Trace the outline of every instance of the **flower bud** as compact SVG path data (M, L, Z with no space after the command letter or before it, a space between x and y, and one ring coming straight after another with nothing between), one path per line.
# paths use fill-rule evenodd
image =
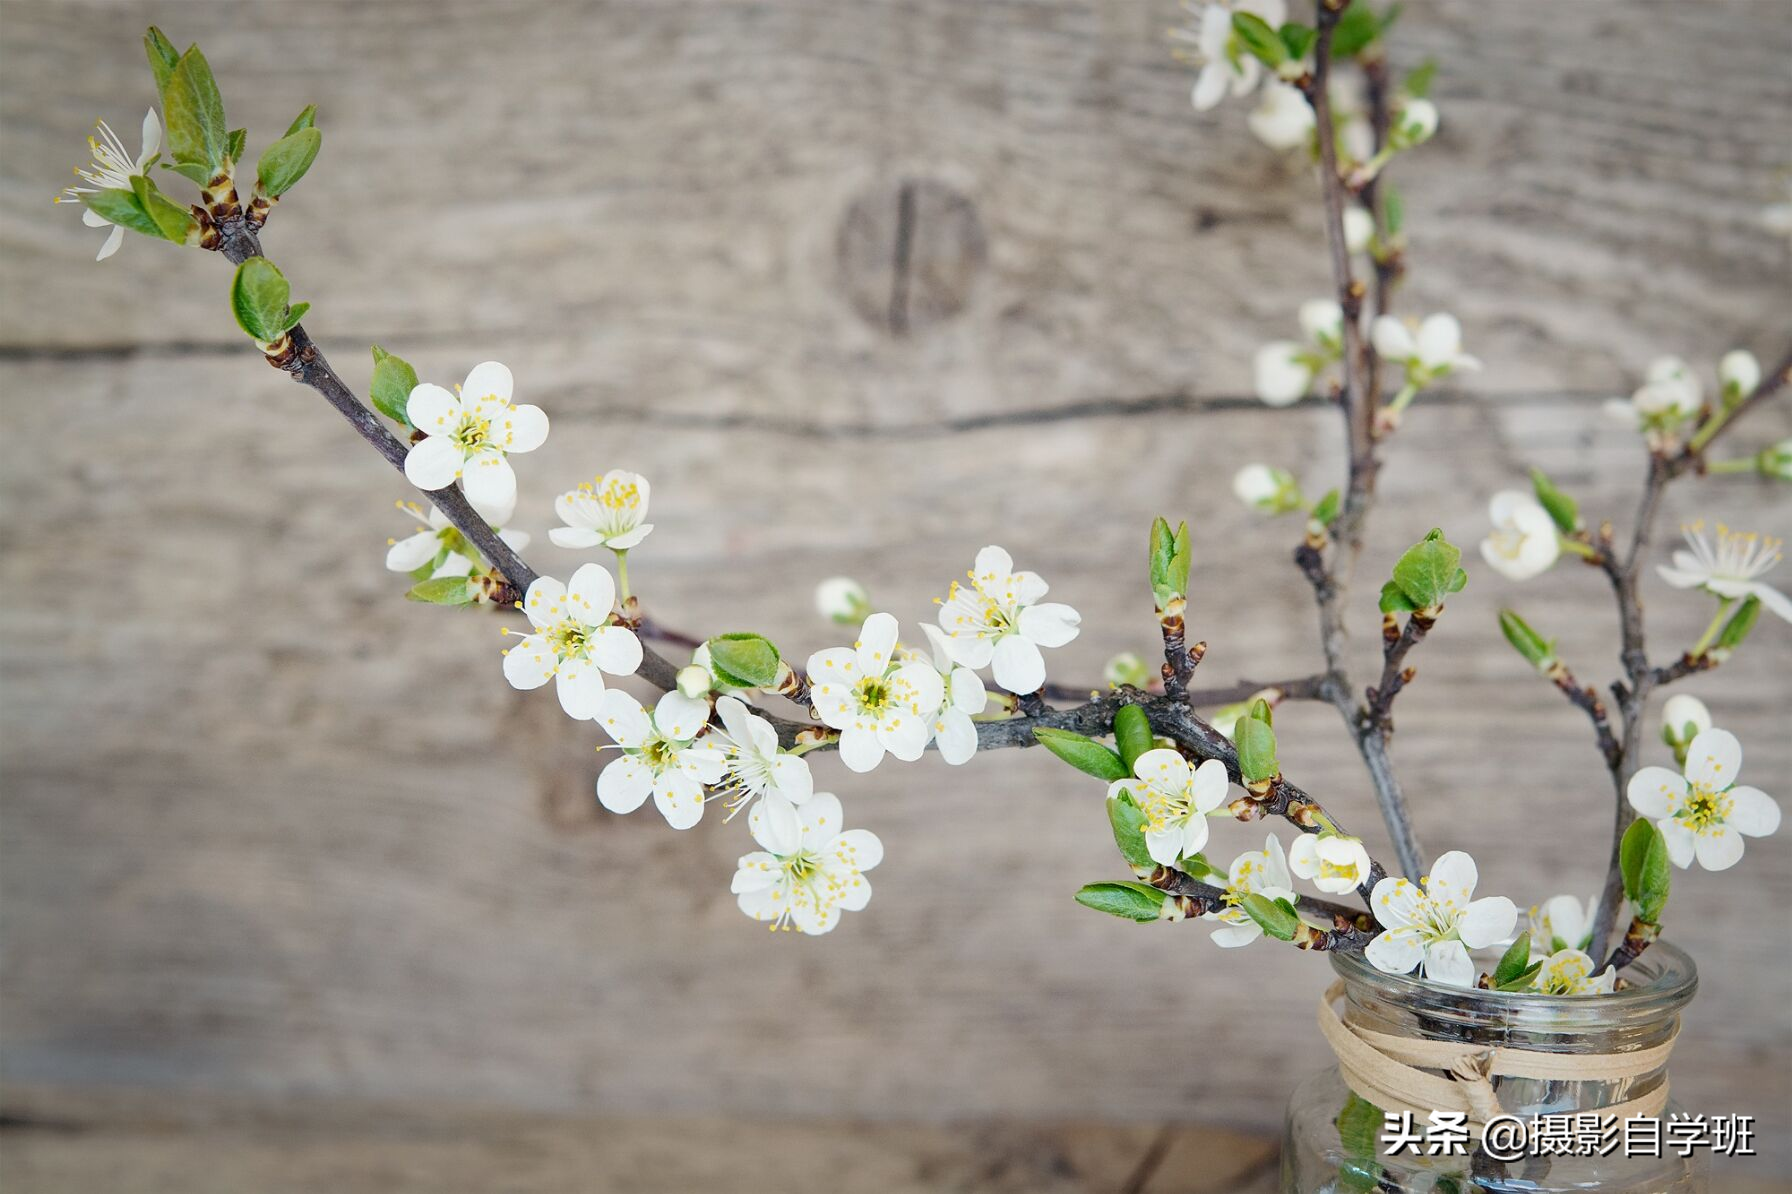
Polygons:
M1334 894L1348 894L1367 880L1372 864L1366 849L1359 838L1324 833L1320 835L1302 834L1288 850L1287 859L1290 868L1296 876L1312 881L1319 890Z
M1335 354L1340 351L1342 346L1343 312L1339 303L1331 299L1320 298L1306 301L1300 306L1298 318L1304 333L1309 340Z
M1499 612L1500 628L1510 644L1541 673L1547 674L1557 663L1555 644L1539 635L1514 611L1507 609Z
M1104 668L1104 677L1109 684L1120 686L1145 687L1151 675L1143 658L1135 652L1123 652L1110 658Z
M1242 467L1234 477L1233 490L1236 497L1248 506L1273 515L1278 515L1301 508L1304 499L1292 475L1285 470L1258 463L1252 463Z
M1424 143L1434 135L1439 123L1439 114L1435 105L1428 100L1408 97L1401 105L1391 138L1395 148L1404 149Z
M1766 447L1758 454L1756 463L1761 475L1783 481L1792 481L1792 438L1786 438Z
M1761 369L1758 360L1747 350L1737 349L1726 354L1721 360L1719 366L1719 376L1724 403L1729 406L1740 401L1754 392L1760 383Z
M1687 749L1698 734L1712 728L1713 722L1709 711L1703 702L1691 695L1681 694L1671 698L1665 703L1662 714L1662 740L1674 751L1677 761L1684 762Z
M687 698L698 699L708 695L711 690L712 676L706 667L693 664L680 670L676 677L676 686L678 691Z
M824 580L817 585L814 592L815 607L822 616L836 623L857 626L872 612L867 591L859 582L847 577L832 577Z
M1300 345L1292 341L1282 340L1267 343L1258 349L1253 362L1254 388L1259 399L1268 405L1276 407L1291 405L1306 395L1313 381L1314 370L1306 360Z
M1375 218L1364 208L1352 206L1346 209L1343 214L1343 227L1347 251L1353 254L1367 252L1372 244L1376 231Z

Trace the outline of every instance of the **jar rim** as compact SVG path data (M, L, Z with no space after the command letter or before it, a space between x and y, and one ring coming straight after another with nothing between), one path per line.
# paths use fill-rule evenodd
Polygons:
M1459 1000L1466 995L1485 1002L1485 1006L1526 1018L1527 1014L1549 1015L1571 1010L1579 1014L1658 1012L1677 1010L1691 1000L1698 986L1697 967L1690 956L1671 943L1657 941L1625 970L1631 984L1608 994L1554 995L1532 992L1511 992L1446 985L1411 974L1393 974L1377 969L1358 951L1334 951L1331 959L1334 970L1345 980L1372 985L1395 997Z

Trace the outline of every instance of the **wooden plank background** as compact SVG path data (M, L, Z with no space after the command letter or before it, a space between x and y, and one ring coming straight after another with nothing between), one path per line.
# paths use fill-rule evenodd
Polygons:
M799 656L840 637L807 612L814 580L848 571L909 622L986 541L1001 541L1086 614L1084 636L1050 658L1057 677L1093 677L1113 650L1150 646L1139 542L1158 511L1197 526L1195 618L1213 680L1311 667L1313 617L1282 526L1261 528L1227 494L1238 462L1271 458L1323 490L1340 467L1335 417L1239 402L1254 345L1292 330L1294 306L1326 288L1310 176L1250 140L1237 105L1199 118L1159 33L1175 14L1165 3L179 3L7 1L0 9L0 359L13 461L0 475L4 656L1 1067L10 1087L355 1105L430 1104L603 1115L1198 1121L1272 1130L1293 1080L1323 1060L1310 1009L1327 976L1319 960L1266 949L1221 956L1194 926L1131 929L1075 907L1076 884L1117 874L1094 786L1034 753L848 775L831 759L816 770L888 844L873 904L828 940L766 939L725 894L744 827L708 824L687 835L592 807L595 736L500 680L493 620L406 605L379 560L406 488L313 397L260 366L229 322L221 262L136 241L95 267L96 235L47 203L98 113L129 129L151 93L136 39L150 19L204 45L253 148L317 100L326 153L268 227L267 248L317 310L308 324L357 385L376 340L445 382L496 356L555 420L549 445L523 462L522 524L544 530L552 491L618 464L652 477L656 531L631 568L653 611L690 629L762 628ZM1472 543L1487 495L1541 463L1594 514L1626 519L1641 465L1635 441L1596 410L1662 351L1682 352L1708 377L1724 349L1784 350L1789 251L1757 224L1792 165L1792 31L1780 3L1448 2L1411 10L1392 49L1399 65L1440 57L1438 143L1402 166L1416 272L1403 311L1456 310L1488 368L1459 396L1423 403L1396 444L1368 577L1432 524ZM1482 568L1423 651L1394 749L1432 850L1474 845L1488 887L1525 901L1597 886L1610 804L1585 724L1509 654L1492 613L1516 599L1591 678L1611 671L1615 636L1599 576L1569 565L1518 591ZM1690 1108L1761 1115L1764 1170L1792 1174L1791 945L1786 836L1753 844L1735 871L1681 876L1670 930L1705 970L1673 1073ZM1689 683L1744 740L1753 782L1791 792L1786 626L1767 623L1742 665ZM1308 707L1280 719L1289 770L1366 828L1373 804L1331 714ZM1682 485L1665 511L1787 532L1785 491L1734 477ZM1697 635L1707 607L1645 583L1659 654ZM1755 445L1792 427L1783 403L1736 438ZM529 556L548 572L577 562L543 542ZM1220 853L1260 844L1243 829L1221 834ZM906 193L908 274L895 265ZM1369 584L1354 623L1373 642Z

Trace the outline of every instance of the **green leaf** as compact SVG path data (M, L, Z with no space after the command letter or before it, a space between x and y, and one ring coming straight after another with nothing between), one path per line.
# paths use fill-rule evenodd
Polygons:
M1155 747L1155 742L1145 710L1135 705L1125 705L1116 711L1114 723L1114 734L1119 755L1123 762L1126 774L1132 774L1135 763L1140 756Z
M1287 51L1289 58L1295 60L1304 59L1316 38L1318 32L1312 27L1296 23L1286 23L1279 28L1278 34Z
M1274 29L1260 17L1250 12L1236 11L1232 15L1232 26L1235 37L1245 50L1274 70L1289 58L1289 51Z
M232 306L239 326L254 339L263 344L276 341L285 331L290 287L280 271L266 257L248 257L239 267L232 286Z
M163 239L163 232L155 220L144 207L134 191L120 188L109 188L81 196L83 203L101 217L112 223L157 239Z
M284 321L283 331L289 331L299 323L312 305L308 302L302 302L291 306Z
M1404 221L1404 206L1402 196L1390 179L1383 178L1381 186L1383 217L1387 235L1391 238L1398 236L1402 229Z
M1492 977L1496 985L1515 979L1529 967L1531 942L1529 930L1520 933L1513 944L1505 951L1497 965Z
M1378 1106L1351 1092L1335 1121L1344 1155L1355 1159L1377 1156L1378 1142L1384 1126L1385 1114Z
M1130 774L1118 753L1100 742L1073 732L1059 729L1039 728L1034 731L1034 738L1060 759L1081 771L1096 778L1108 781L1125 778Z
M1724 660L1745 641L1758 619L1761 607L1760 597L1750 595L1743 603L1724 626L1708 653L1718 660Z
M207 186L212 178L212 172L204 163L162 163L162 168L177 174L202 187Z
M1637 918L1652 924L1659 924L1671 884L1671 867L1664 836L1652 822L1638 818L1627 830L1620 843L1620 870L1626 897L1632 904Z
M1384 613L1410 612L1417 608L1403 592L1397 582L1390 580L1382 588L1379 601L1379 610Z
M419 602L442 605L463 605L475 602L480 592L479 586L464 577L443 577L423 581L412 587L406 594L407 599Z
M763 636L749 632L736 632L715 636L708 641L711 669L725 686L735 688L765 688L775 684L781 657L776 647Z
M152 26L147 30L144 40L147 56L152 69L159 95L163 92L181 57L175 47L158 27Z
M1153 521L1150 537L1150 578L1157 606L1161 611L1173 597L1186 595L1191 561L1190 536L1186 522L1181 523L1173 534L1166 519L1159 517Z
M189 233L198 226L189 210L167 199L148 177L134 174L131 179L133 193L138 203L157 227L157 234L170 241L181 244L186 242Z
M1340 16L1334 31L1331 47L1333 61L1355 57L1379 37L1385 25L1364 0L1356 0ZM1387 24L1393 21L1390 15Z
M1310 516L1312 520L1322 526L1329 526L1336 518L1340 511L1341 503L1340 491L1333 487L1314 506Z
M315 127L316 108L315 104L305 106L286 131L285 136L290 136L304 129Z
M1179 859L1175 868L1197 880L1225 885L1229 879L1227 873L1206 860L1204 853L1198 852L1192 855L1186 855Z
M1495 989L1510 992L1524 991L1531 988L1537 975L1541 970L1543 964L1540 960L1538 963L1528 966L1520 973L1502 984L1496 984Z
M1237 748L1240 772L1247 784L1272 779L1279 773L1275 732L1268 723L1248 716L1240 719L1234 730L1234 738Z
M258 160L257 173L261 189L270 196L277 197L285 193L303 177L313 163L321 147L321 131L309 126L270 144Z
M1576 501L1557 488L1540 469L1533 467L1530 471L1536 498L1549 514L1561 532L1571 534L1581 529L1582 525Z
M1149 854L1144 837L1145 816L1128 790L1123 790L1107 800L1109 821L1117 847L1128 865L1139 868L1154 868L1156 864Z
M1429 58L1406 75L1400 88L1408 95L1417 98L1427 98L1429 94L1438 66L1437 61Z
M1285 941L1291 941L1300 923L1295 907L1285 898L1272 899L1260 893L1250 893L1242 897L1239 905L1246 913L1268 936Z
M1541 672L1547 672L1555 665L1557 658L1555 640L1546 640L1530 627L1520 615L1509 609L1502 609L1498 616L1500 627L1508 642L1529 662Z
M410 427L407 410L409 396L419 383L415 369L407 362L376 345L372 347L374 366L370 389L370 397L377 410L405 427Z
M1109 882L1086 885L1077 892L1075 898L1082 905L1115 916L1140 922L1159 920L1166 894L1146 884L1133 882Z
M238 129L230 131L227 141L227 154L233 163L241 161L246 148L247 129Z
M1468 576L1459 566L1461 551L1445 540L1440 529L1433 529L1424 539L1405 552L1394 565L1392 580L1413 610L1426 610L1441 606L1446 595L1461 590ZM1384 589L1382 610L1388 613L1387 595Z
M195 44L181 56L163 90L164 119L170 150L177 162L189 165L201 165L214 174L222 167L228 141L223 107L214 76L201 51Z

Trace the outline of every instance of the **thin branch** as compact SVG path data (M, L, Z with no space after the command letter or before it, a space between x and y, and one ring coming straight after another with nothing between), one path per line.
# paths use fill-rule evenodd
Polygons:
M1436 620L1415 611L1408 618L1403 628L1397 628L1392 615L1388 615L1384 628L1385 647L1383 672L1377 684L1366 691L1366 705L1363 715L1363 728L1385 736L1393 730L1389 712L1396 697L1414 676L1414 669L1405 665L1405 658L1412 648L1424 639Z
M1622 762L1622 748L1613 731L1606 706L1595 688L1581 686L1571 671L1558 660L1550 670L1547 677L1568 700L1586 712L1593 726L1599 749L1609 769L1618 769Z
M1298 911L1332 925L1330 930L1316 928L1304 921L1298 925L1290 944L1304 950L1320 951L1361 950L1380 931L1371 916L1332 902L1299 895L1294 902ZM1226 890L1200 881L1176 869L1159 865L1143 877L1145 881L1176 898L1181 919L1195 919L1205 915L1223 913L1231 904Z

